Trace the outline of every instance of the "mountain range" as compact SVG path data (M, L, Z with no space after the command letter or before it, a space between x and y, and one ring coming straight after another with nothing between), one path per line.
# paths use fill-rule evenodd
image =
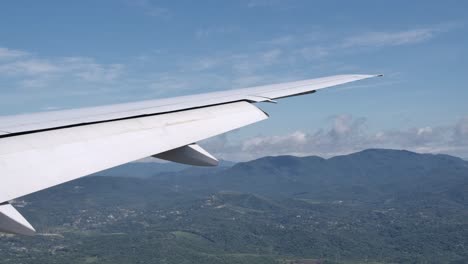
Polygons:
M123 167L97 174L105 177L88 177L33 194L14 202L20 211L35 225L40 234L32 238L4 235L0 237L1 263L305 263L468 263L468 162L456 157L445 155L421 154L400 150L369 149L361 152L331 158L282 156L261 158L253 161L231 164L216 168L172 167L168 163L157 169L158 164L130 164Z

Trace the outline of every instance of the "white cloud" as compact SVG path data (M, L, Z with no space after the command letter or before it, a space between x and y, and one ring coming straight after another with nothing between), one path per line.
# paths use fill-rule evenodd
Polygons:
M236 54L231 56L229 62L233 69L239 73L246 75L251 75L255 72L261 71L265 71L269 67L279 64L284 53L281 49L276 48L264 51L257 52L249 54Z
M364 43L401 45L419 42L436 37L440 33L448 30L437 26L424 29L413 29L396 32L363 33L355 36L364 36L362 42L330 33L325 34L317 28L312 29L313 35L306 32L287 33L283 36L279 35L269 40L246 43L242 48L236 51L220 51L204 56L166 54L162 51L143 53L135 60L126 61L126 63L103 63L94 58L80 57L46 57L19 50L0 48L0 79L3 91L7 91L11 94L20 91L35 91L50 100L52 105L62 96L79 95L88 98L90 94L106 94L109 100L125 101L160 96L172 96L190 93L245 87L312 77L311 72L316 74L361 71L360 68L350 66L338 60L342 54L352 52L362 52L368 50L360 46ZM212 28L202 29L197 33L199 37L226 33L237 28L224 27L220 25ZM134 5L151 9L156 6L150 1L136 1ZM94 103L109 103L95 99ZM4 92L2 103L7 100ZM351 45L345 49L342 45Z
M159 6L153 3L152 1L148 0L127 0L127 4L140 8L149 16L167 19L170 18L171 14L170 10L167 8Z
M456 124L446 127L432 127L428 126L418 127L402 130L391 130L372 132L367 127L365 118L354 118L349 115L337 115L330 119L330 125L326 128L319 129L314 131L297 131L284 135L262 136L251 137L240 142L230 142L229 137L225 136L212 140L220 147L214 148L214 153L223 159L232 160L247 160L270 155L294 155L301 156L316 155L327 157L354 152L369 148L388 148L405 149L418 152L431 153L446 153L468 158L468 116L459 120ZM211 144L209 140L206 147L211 150Z
M37 88L46 87L51 81L51 79L47 76L41 76L37 77L29 77L26 79L21 80L18 82L21 87L28 88Z
M276 48L280 47L285 51L290 51L283 53L284 57L288 57L290 61L298 61L302 60L311 61L316 61L324 58L328 58L333 55L338 55L344 52L348 53L359 52L371 49L416 44L426 42L445 32L449 31L457 27L459 24L451 23L444 23L421 28L417 28L395 31L362 31L350 36L335 35L329 32L324 33L317 29L315 29L313 34L309 34L303 33L295 35L289 34L276 37L270 40L258 42L259 44L271 48Z
M309 46L299 49L297 52L298 55L307 60L311 60L318 59L328 56L330 53L330 49L322 46Z
M177 68L167 73L177 85L168 82L168 92L178 87L185 90L191 89L185 86L192 85L194 92L203 85L207 88L222 89L246 87L282 81L294 80L311 77L309 72L344 72L361 71L362 69L334 60L344 54L369 51L368 47L358 46L363 44L394 45L404 45L435 37L440 33L451 29L436 25L431 27L397 31L363 32L351 37L324 32L317 28L313 28L311 32L299 32L295 34L289 32L283 36L279 35L269 40L257 41L245 46L242 51L230 52L218 52L205 56L196 57L186 56L175 59ZM222 34L230 31L229 27L218 26L199 30L195 37L204 37L213 34ZM150 85L157 88L162 94L164 89L159 83L163 83L158 76L153 82L159 85ZM205 80L199 80L193 75L204 75ZM394 77L391 82L396 82Z
M77 57L72 57L70 58L65 58L58 64L62 64L63 68L68 72L73 73L78 77L86 81L95 82L108 81L112 81L118 78L122 74L124 69L124 65L120 64L110 64L106 65L97 63L94 59L89 58Z
M372 47L395 46L413 44L423 42L428 40L434 37L440 30L436 28L424 28L420 29L414 29L402 31L390 32L369 32L346 38L343 42L342 47L346 48L355 47Z
M120 64L105 64L97 63L93 58L77 57L69 57L43 58L32 55L28 52L16 50L17 51L11 52L8 60L0 60L0 78L7 78L16 80L16 85L27 88L44 87L54 82L66 81L67 82L96 83L100 83L111 82L120 77L124 71L124 65ZM0 51L5 49L0 48Z
M283 153L286 151L290 154L298 154L302 153L302 149L300 146L308 143L308 135L301 131L297 131L290 134L278 136L260 137L255 137L245 140L241 145L241 151L245 152L254 153L261 153L270 151L271 146L275 146L276 148L281 149Z
M402 45L420 42L435 37L439 33L448 31L440 26L433 26L426 29L415 29L393 32L365 32L352 37L334 36L330 33L326 34L315 28L313 34L309 33L288 34L263 41L258 41L246 47L244 52L223 53L195 58L184 58L180 64L183 73L177 72L179 80L185 75L199 71L214 72L220 77L231 83L231 87L245 87L269 83L270 82L306 78L310 77L311 64L320 72L325 68L331 68L334 72L359 71L354 68L351 69L345 65L333 65L333 58L345 53L364 52L369 46L364 47L359 45ZM197 32L198 37L206 36L218 32L225 32L222 26L218 28L206 29ZM208 86L212 87L210 79L205 79ZM251 5L264 4L269 4L260 2ZM304 67L305 63L309 66Z
M14 50L6 48L0 47L0 60L3 59L8 59L20 57L28 55L29 54L23 51L18 50Z
M283 57L288 55L281 49L275 48L265 50L239 53L222 54L189 59L183 59L179 64L180 70L174 74L169 74L175 79L193 79L192 75L202 75L209 78L203 79L204 86L213 87L221 81L227 85L214 87L218 89L227 88L240 88L254 85L263 84L276 81L278 79L284 81L284 77L269 73L275 66L287 63L288 58Z
M455 126L454 131L454 143L457 144L468 144L468 116L465 117L460 119Z
M0 64L0 74L15 75L31 75L44 74L61 71L57 65L44 60L34 59L26 58L28 59L14 60L16 61Z
M360 47L373 47L396 46L415 44L428 41L443 33L450 31L463 26L463 23L455 22L447 22L425 27L414 28L405 30L395 31L374 31L357 34L344 39L341 46L345 48Z

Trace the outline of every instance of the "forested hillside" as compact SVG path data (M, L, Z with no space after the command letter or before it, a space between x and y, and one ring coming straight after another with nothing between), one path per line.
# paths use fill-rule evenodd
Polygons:
M216 169L190 168L156 172L151 178L119 177L88 177L46 190L15 201L15 205L38 230L39 235L32 237L0 235L0 263L292 263L468 263L468 162L458 158L444 155L419 154L403 151L374 149L328 159L317 157L300 158L289 156L269 157Z

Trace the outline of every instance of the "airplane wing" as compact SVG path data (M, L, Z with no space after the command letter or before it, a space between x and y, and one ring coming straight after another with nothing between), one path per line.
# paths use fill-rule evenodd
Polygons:
M151 156L182 163L201 166L217 166L217 159L197 145L196 142L266 119L268 115L253 104L260 102L272 102L276 99L311 93L321 89L381 75L338 75L329 77L226 91L156 100L89 108L0 117L0 231L27 235L35 232L32 226L8 203L13 199L125 163Z

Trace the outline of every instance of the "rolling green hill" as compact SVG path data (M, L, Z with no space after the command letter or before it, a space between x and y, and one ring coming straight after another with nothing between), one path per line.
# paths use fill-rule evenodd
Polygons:
M152 178L116 177L88 177L28 196L16 201L18 209L32 222L41 234L34 237L25 237L4 235L0 237L0 263L421 263L468 263L468 161L445 155L418 154L406 151L373 149L334 158L280 156L263 158L219 169L188 168L176 171L156 172Z

